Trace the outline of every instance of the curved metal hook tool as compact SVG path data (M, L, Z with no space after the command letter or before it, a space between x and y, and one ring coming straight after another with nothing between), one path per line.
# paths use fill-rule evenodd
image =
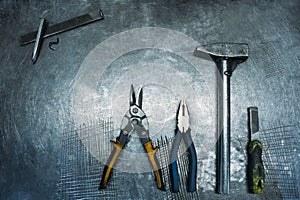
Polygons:
M57 38L56 41L49 42L49 47L51 50L56 51L56 49L51 46L54 45L60 44L59 43L59 38Z

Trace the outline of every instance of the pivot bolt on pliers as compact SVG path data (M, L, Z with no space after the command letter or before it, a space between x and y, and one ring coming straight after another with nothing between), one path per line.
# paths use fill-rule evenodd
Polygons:
M176 193L179 192L179 179L177 163L177 154L182 138L187 148L189 161L189 169L188 173L187 188L188 192L194 192L196 189L197 164L197 157L195 147L192 140L191 135L191 130L189 124L189 115L188 110L186 104L184 100L183 99L180 103L179 109L177 115L177 127L176 132L175 139L172 146L170 158L171 159L171 163L169 166L170 173L171 177L171 180L172 192Z
M99 189L102 189L106 187L108 182L114 165L123 148L124 148L126 144L129 140L130 133L135 131L137 133L144 148L147 153L149 161L151 162L152 167L154 171L155 179L157 183L157 187L162 190L165 190L163 183L161 169L158 161L155 154L158 150L158 147L153 148L152 141L149 136L149 129L148 120L142 108L142 103L143 87L138 91L137 99L134 90L133 85L131 85L130 98L129 109L126 113L122 120L121 127L120 135L116 139L116 141L111 141L112 145L113 145L113 149L108 159L105 167L103 173Z

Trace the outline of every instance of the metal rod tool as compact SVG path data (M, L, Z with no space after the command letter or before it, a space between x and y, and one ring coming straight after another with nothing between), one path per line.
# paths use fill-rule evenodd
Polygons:
M243 43L213 43L211 44L205 45L197 47L194 53L195 56L200 57L204 53L209 54L216 64L220 73L221 81L217 85L218 89L217 100L217 118L218 122L217 127L218 138L217 145L217 186L216 191L221 194L230 194L230 78L233 72L239 63L244 62L248 57L248 45Z
M47 27L47 28L42 36L42 38L46 38L63 32L74 29L81 26L100 20L104 19L104 15L102 11L100 9L99 11L95 11L87 14L76 17ZM23 46L25 45L36 41L36 36L38 32L39 31L35 31L21 36L20 41L20 45Z
M39 54L43 39L43 36L42 38L46 25L46 19L42 18L40 22L36 36L35 44L34 47L32 56L32 60L33 64L35 63L38 57L38 53Z

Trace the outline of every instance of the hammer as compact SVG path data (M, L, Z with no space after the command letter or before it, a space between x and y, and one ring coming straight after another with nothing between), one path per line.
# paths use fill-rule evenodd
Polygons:
M217 169L216 173L217 177L216 183L217 185L216 189L217 193L224 194L230 194L230 78L237 65L245 61L248 57L248 44L242 43L213 43L197 47L194 52L194 55L198 57L208 57L202 54L209 55L216 64L217 67L220 74L221 80L217 79L217 122L217 132L218 136L217 145Z

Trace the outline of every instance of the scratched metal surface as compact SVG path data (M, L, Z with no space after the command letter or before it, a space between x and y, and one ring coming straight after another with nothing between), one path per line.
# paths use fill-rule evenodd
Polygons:
M238 199L269 198L265 196L254 196L247 193L245 175L245 146L247 142L247 117L246 108L252 105L259 106L261 126L267 128L279 121L283 124L298 124L300 116L298 100L300 96L300 26L299 21L300 5L299 1L227 1L161 1L157 2L125 1L101 1L85 0L40 2L42 1L14 1L0 0L1 32L0 115L0 199L56 199L60 197L66 199L72 197L60 192L66 187L61 179L67 164L74 163L81 167L88 166L91 172L86 172L85 181L91 184L95 182L94 172L97 164L101 165L101 159L97 157L90 140L84 140L84 135L79 135L73 140L66 139L66 127L78 127L85 121L101 118L112 117L114 129L118 129L120 116L124 114L130 82L140 86L145 82L145 110L148 115L154 138L158 139L161 135L172 136L176 104L181 97L188 98L192 117L193 135L197 149L199 162L198 169L198 192L203 199L229 198ZM231 79L232 131L232 195L222 196L214 194L215 177L215 155L213 138L215 124L214 111L215 79L215 69L212 62L193 57L192 53L196 45L221 41L245 42L250 45L250 58L235 70ZM105 20L58 35L60 42L56 47L56 51L51 51L47 46L50 41L55 41L56 37L46 39L36 65L31 64L32 45L20 47L18 39L21 35L36 29L41 17L46 17L50 23L56 23L91 11L100 7L106 16ZM132 198L155 197L160 193L155 190L151 173L129 175L121 171L112 188L111 195L116 198ZM119 45L110 46L110 42L126 31L141 29L146 33L144 40L148 46L122 54L104 54L108 53L117 53L119 49L125 48L123 39ZM163 28L157 33L165 33L167 39L154 43L147 27ZM296 170L293 175L299 183L300 155L299 147L294 155L298 158L289 160ZM99 68L105 71L92 78L91 87L83 87L89 85L89 79L84 76ZM299 141L299 127L290 131L295 141ZM72 141L75 149L66 151L65 141ZM109 61L111 55L118 55L112 62L105 66L103 61ZM92 194L96 194L98 188L86 188ZM140 72L135 72L133 67L137 64L141 65ZM92 100L79 96L83 94L92 95ZM75 185L76 194L85 189ZM129 44L134 46L140 42L139 38ZM71 151L75 151L79 157L72 157ZM96 55L107 58L100 60L95 59ZM125 184L132 192L127 194ZM106 40L107 49L102 49ZM64 161L68 154L69 162ZM135 150L134 146L128 147Z

